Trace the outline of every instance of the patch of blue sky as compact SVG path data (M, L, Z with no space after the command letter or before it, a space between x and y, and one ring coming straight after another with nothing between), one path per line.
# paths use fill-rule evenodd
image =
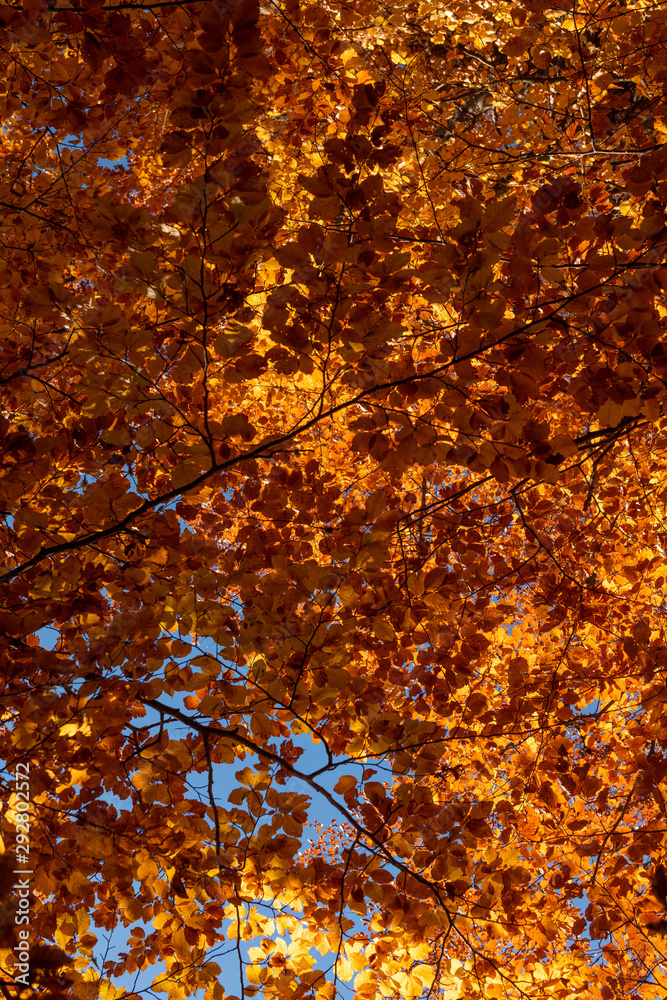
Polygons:
M56 145L56 149L85 150L96 143L89 144L85 141L81 135L72 134L68 134L58 141ZM111 159L100 156L97 159L99 166L107 168L129 168L129 157L126 155Z
M61 636L59 630L54 627L49 626L39 629L36 634L39 640L40 646L47 650L52 650L56 648L60 640Z

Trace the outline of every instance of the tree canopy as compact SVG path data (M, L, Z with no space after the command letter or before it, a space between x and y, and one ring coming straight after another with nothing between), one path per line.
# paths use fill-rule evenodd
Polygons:
M3 833L0 989L5 998L136 999L126 975L139 971L169 998L331 1000L337 997L655 1000L667 990L664 906L667 902L667 642L665 631L667 304L667 8L647 0L409 0L392 6L379 0L164 0L13 0L0 8L0 538L0 642ZM16 879L30 858L30 983L18 977ZM19 832L18 774L30 772L29 850ZM107 934L123 940L119 955L104 949Z

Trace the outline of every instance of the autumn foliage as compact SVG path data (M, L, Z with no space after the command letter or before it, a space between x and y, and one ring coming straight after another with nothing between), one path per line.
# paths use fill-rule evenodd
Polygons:
M645 0L411 0L132 2L121 0L14 0L0 8L0 656L5 859L1 862L0 990L4 998L134 998L128 972L170 997L330 1000L345 997L655 1000L667 991L667 613L667 7ZM30 768L31 986L16 981L11 876L16 841L13 779L18 763Z

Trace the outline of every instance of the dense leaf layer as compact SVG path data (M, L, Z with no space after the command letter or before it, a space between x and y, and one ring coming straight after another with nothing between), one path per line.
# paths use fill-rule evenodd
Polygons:
M358 997L656 998L665 991L662 914L666 825L665 461L667 158L667 13L660 4L511 2L309 4L223 0L96 5L32 0L0 7L0 101L4 155L0 164L0 429L2 756L7 766L2 951L5 996L129 997L126 975L156 964L155 988L179 996ZM11 883L16 837L16 765L30 765L33 987L17 982ZM125 949L105 954L106 932Z

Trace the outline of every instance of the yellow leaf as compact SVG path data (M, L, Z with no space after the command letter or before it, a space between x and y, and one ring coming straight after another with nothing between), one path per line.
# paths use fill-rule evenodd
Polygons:
M372 971L368 969L364 969L357 974L354 981L355 990L359 990L363 987L367 985L376 983L376 977Z
M341 979L345 982L349 982L353 977L354 973L350 962L345 957L340 956L336 965L336 970L339 977Z
M345 607L350 608L359 602L360 598L355 588L349 584L342 584L338 591L338 595L342 603Z
M392 641L396 639L396 635L392 624L386 619L377 617L373 619L373 623L372 625L374 634L383 641Z
M245 973L248 980L251 984L258 985L262 982L262 972L266 975L266 971L259 965L254 964L246 967Z
M411 975L419 980L425 988L430 988L433 983L435 976L434 969L428 965L418 965L411 970Z

